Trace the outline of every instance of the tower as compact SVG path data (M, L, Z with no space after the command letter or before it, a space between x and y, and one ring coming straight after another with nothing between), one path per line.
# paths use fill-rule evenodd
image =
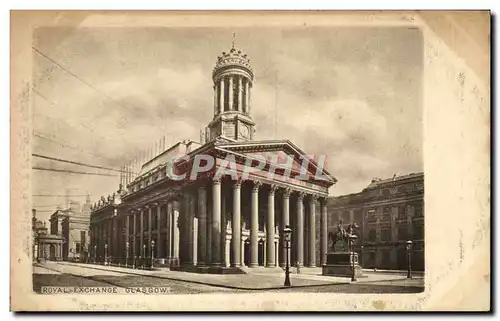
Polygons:
M236 140L251 140L253 137L255 124L250 115L250 105L251 89L253 84L254 74L247 55L240 50L235 49L233 41L233 45L228 53L224 52L218 58L212 74L214 94L214 116L212 121L208 125L208 135L207 140L212 140L219 136L224 136Z

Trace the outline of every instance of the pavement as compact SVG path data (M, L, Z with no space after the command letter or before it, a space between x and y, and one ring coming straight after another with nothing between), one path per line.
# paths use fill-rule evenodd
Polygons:
M99 274L105 274L109 276L121 276L126 275L138 277L142 280L146 279L188 283L202 287L204 286L235 290L271 290L290 289L283 286L284 280L284 271L279 268L268 268L262 267L251 269L246 269L247 274L220 275L212 274L202 274L178 271L171 271L167 268L158 268L152 271L112 266L67 262L51 262L57 265L60 273L67 273L72 269L76 269L84 276ZM348 285L354 284L371 286L375 285L395 287L411 288L411 293L417 290L424 291L424 280L422 276L416 275L411 279L406 279L406 273L385 273L381 271L363 271L366 277L357 279L358 281L351 282L350 278L342 277L325 276L321 275L321 268L302 268L299 275L294 270L290 276L292 287L298 289L321 287Z

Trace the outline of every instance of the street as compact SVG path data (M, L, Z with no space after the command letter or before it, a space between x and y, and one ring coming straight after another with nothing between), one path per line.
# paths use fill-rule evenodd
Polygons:
M343 293L418 293L424 290L422 276L409 280L398 274L384 274L370 275L355 282L351 282L348 278L327 277L315 274L311 269L310 274L292 275L292 287L288 288L283 287L283 275L279 273L266 273L266 271L243 275L213 275L168 271L146 271L104 266L89 265L64 262L49 262L42 264L34 265L33 286L35 291L40 294L42 286L81 287L116 287L124 289L138 287L163 287L169 289L168 294L189 294L222 292L241 293L270 291L289 292L320 292Z

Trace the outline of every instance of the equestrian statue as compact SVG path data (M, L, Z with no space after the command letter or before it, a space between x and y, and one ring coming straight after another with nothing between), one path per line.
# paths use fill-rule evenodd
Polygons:
M355 232L359 227L355 222L350 224L346 227L345 228L343 224L341 219L338 225L337 230L338 231L333 232L329 232L328 236L329 242L330 243L332 247L334 252L335 252L335 244L339 243L339 241L342 245L345 250L345 246L347 243L347 250L350 251L349 248L350 246L349 239L355 236Z

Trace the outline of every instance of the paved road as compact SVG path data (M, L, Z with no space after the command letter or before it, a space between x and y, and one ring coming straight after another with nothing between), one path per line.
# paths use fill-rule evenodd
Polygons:
M72 266L60 265L53 263L49 263L45 266L35 266L33 276L33 285L36 292L40 293L42 286L77 286L100 287L119 287L123 288L130 287L168 287L171 294L184 294L203 293L237 291L219 287L196 284L180 281L155 278L144 276L136 276L108 271L101 271Z
M117 271L86 268L81 266L65 264L59 264L52 262L47 262L44 266L34 267L33 282L35 291L40 292L41 286L61 286L116 287L126 288L131 287L168 287L171 294L211 293L216 292L243 292L260 293L264 290L236 290L214 285L206 285L185 281L168 279L143 275L131 275ZM311 281L305 283L292 278L292 284L297 287L264 291L295 292L321 292L344 293L418 293L424 290L422 279L409 280L405 279L383 280L375 280L367 282L362 279L358 282L349 284L328 284L316 285ZM281 275L267 276L266 277L278 278L280 287L282 284ZM254 282L258 282L263 276L254 275ZM205 275L204 278L209 279L215 275ZM252 275L245 277L253 279ZM303 284L310 284L304 288ZM195 275L200 278L204 275ZM230 276L218 276L227 278ZM235 282L234 287L239 283Z

